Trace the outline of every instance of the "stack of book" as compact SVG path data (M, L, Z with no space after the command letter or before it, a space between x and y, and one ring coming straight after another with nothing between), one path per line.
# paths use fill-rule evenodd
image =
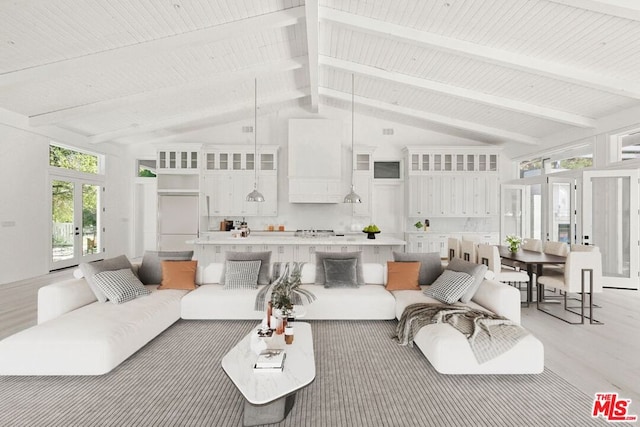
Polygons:
M282 371L284 366L284 362L286 357L286 353L284 349L267 349L260 352L254 366L254 370L263 372L272 371Z

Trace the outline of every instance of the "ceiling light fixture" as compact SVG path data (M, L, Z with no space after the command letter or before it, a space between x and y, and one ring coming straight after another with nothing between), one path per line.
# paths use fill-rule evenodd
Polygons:
M352 109L351 126L351 190L345 197L343 203L362 203L360 196L355 192L354 183L354 74L352 74L352 100L351 105Z
M254 189L247 196L245 201L252 202L265 202L264 196L257 190L257 184L258 180L257 173L258 162L257 151L257 79L256 77L254 87L254 151Z

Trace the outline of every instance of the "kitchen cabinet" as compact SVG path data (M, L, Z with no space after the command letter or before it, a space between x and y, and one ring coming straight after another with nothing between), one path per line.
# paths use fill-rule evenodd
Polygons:
M416 218L427 217L477 217L499 215L499 181L498 168L499 154L493 150L482 152L477 148L459 148L449 150L420 147L405 147L409 167L406 173L406 199L408 216Z
M447 258L448 254L448 240L449 234L418 233L407 233L405 239L407 242L407 252L427 253L431 253L435 252L439 253L441 258Z
M373 153L376 147L360 146L355 146L353 160L353 180L356 193L362 198L362 203L352 205L352 212L354 216L365 217L372 217L373 195Z
M185 148L181 143L180 148L159 148L157 151L157 173L199 173L200 146L189 149L190 148Z
M201 214L205 216L277 216L278 212L277 169L277 156L278 146L260 146L257 155L257 163L253 146L207 146L203 151L204 162L200 190L203 208ZM246 196L253 188L257 175L258 189L265 197L265 202L246 202Z

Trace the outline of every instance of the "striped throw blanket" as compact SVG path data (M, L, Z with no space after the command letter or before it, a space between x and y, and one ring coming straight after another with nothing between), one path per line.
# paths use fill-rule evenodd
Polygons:
M465 306L460 306L429 303L416 303L405 308L397 326L395 339L402 345L413 346L414 335L425 325L437 323L447 323L465 335L470 345L472 351L478 363L482 364L498 356L512 348L520 340L528 334L526 330L514 322L501 316Z

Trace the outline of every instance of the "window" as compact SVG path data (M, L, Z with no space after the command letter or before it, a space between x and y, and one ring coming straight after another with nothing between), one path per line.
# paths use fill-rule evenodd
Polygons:
M58 145L50 144L49 155L50 153L49 162L50 166L87 173L98 174L100 170L100 164L98 155L81 152Z
M137 177L156 177L156 160L137 159L136 164L137 162Z
M542 158L536 158L534 159L521 161L519 167L520 174L520 178L524 178L528 177L537 176L542 174L543 167L543 163Z
M544 169L546 174L549 174L563 171L581 169L593 166L593 152L592 147L589 143L588 145L580 146L573 148L563 150L553 154L548 158L543 159Z
M624 160L640 159L640 130L636 130L631 133L620 137L621 145L621 160L626 161Z

